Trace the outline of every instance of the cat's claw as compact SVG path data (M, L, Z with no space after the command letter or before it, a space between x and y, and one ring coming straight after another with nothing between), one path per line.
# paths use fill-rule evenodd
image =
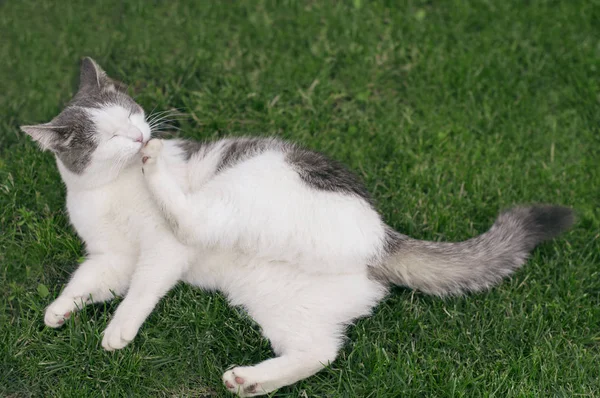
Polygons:
M142 162L143 166L148 166L156 163L162 149L163 145L162 140L158 139L150 139L146 144L141 150Z
M251 380L248 376L244 374L244 367L236 367L227 371L223 375L223 381L228 391L236 394L241 397L252 397L266 394L267 392L263 390L260 384Z
M102 343L103 348L108 351L112 351L123 348L132 341L138 332L138 328L133 323L123 322L112 320L104 332Z

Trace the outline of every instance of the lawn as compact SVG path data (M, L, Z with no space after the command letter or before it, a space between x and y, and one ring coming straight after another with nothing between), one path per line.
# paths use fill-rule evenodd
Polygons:
M203 140L232 135L276 135L326 153L351 167L363 178L387 222L412 237L434 240L462 240L487 230L500 209L519 203L545 202L573 206L579 215L574 230L538 248L523 269L490 292L443 300L398 288L366 319L349 328L349 338L337 361L314 377L276 392L276 397L467 397L600 396L600 4L597 0L423 1L282 2L134 1L70 2L20 0L0 3L0 340L0 397L55 396L226 397L220 374L231 364L251 364L272 356L268 342L242 310L228 307L224 297L181 285L172 291L153 312L132 344L120 351L109 353L100 348L101 334L119 302L88 307L56 331L43 326L43 309L56 297L85 252L64 211L65 192L51 154L41 152L19 130L18 125L50 121L75 91L80 57L90 54L113 76L127 83L145 110L180 108L179 135Z

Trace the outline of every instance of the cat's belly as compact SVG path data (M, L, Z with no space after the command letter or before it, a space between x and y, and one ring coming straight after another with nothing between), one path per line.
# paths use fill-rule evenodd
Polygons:
M272 285L276 281L305 279L306 277L333 274L313 273L309 272L305 266L287 261L278 260L262 257L257 254L219 248L197 250L193 256L188 269L182 278L183 281L207 290L219 290L226 294L230 299L234 299L237 292L244 290L249 286L260 284L264 289L266 285Z
M262 326L266 335L272 342L277 352L277 342L288 337L276 333L278 325L284 324L294 328L303 318L298 318L296 312L289 309L301 307L305 310L305 322L336 325L369 314L373 306L385 296L387 290L384 286L368 277L366 268L362 271L335 274L308 272L305 267L281 261L271 261L245 254L216 250L201 252L196 263L192 264L184 276L183 281L208 290L218 290L225 294L232 305L244 307L252 318Z
M319 281L331 281L340 280L355 275L367 277L368 272L366 264L361 271L341 272L313 272L305 265L274 259L265 258L255 254L218 248L197 250L192 256L189 267L182 277L183 281L207 290L220 290L232 299L236 298L235 292L244 290L248 287L255 289L260 285L262 289L280 289L281 285L294 281L299 282L303 281L308 284L315 283Z
M182 278L183 281L207 290L214 290L227 291L240 280L247 277L257 265L253 263L253 256L225 249L218 249L207 249L197 250L192 257L190 265L188 269Z

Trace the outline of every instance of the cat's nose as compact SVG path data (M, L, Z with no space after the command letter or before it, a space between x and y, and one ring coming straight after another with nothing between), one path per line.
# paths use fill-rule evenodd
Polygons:
M143 143L144 141L144 137L142 131L137 127L133 125L131 125L129 129L129 133L133 140L137 143Z

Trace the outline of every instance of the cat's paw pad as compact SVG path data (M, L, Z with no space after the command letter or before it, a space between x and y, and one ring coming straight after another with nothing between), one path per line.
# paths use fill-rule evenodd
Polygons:
M44 321L45 325L53 328L57 328L63 325L67 319L69 319L72 313L76 308L75 303L77 299L63 298L60 297L52 303L48 307L45 312Z
M109 324L105 330L102 342L102 346L106 351L111 351L124 348L127 344L133 340L138 331L138 326L132 322L120 322L113 320Z
M162 140L158 139L152 139L147 142L147 144L141 149L142 163L145 167L146 166L156 163L156 161L162 149L163 145Z
M260 384L255 381L253 381L250 375L246 374L244 367L236 367L227 371L223 375L223 381L228 391L236 394L241 397L250 397L267 394L263 389Z

